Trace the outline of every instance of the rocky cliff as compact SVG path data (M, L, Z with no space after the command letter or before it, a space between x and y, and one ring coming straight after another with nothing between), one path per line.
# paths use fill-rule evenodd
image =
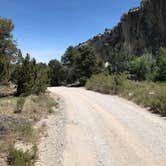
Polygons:
M107 59L109 53L109 49L111 48L115 48L119 50L125 49L129 54L134 54L139 55L143 53L144 49L151 49L155 54L155 52L158 48L162 46L166 46L166 0L143 0L140 5L140 7L135 8L131 9L121 17L121 19L117 26L116 26L112 29L106 29L104 33L96 36L86 42L81 44L88 44L95 48L96 52L105 59Z

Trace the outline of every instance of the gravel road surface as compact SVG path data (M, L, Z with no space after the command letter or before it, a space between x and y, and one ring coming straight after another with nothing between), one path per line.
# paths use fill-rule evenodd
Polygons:
M56 156L55 152L49 157L49 153L43 152L43 156L50 159L47 162L47 166L61 166L59 165L68 166L166 166L166 121L163 117L153 114L126 100L116 96L105 95L83 89L84 88L74 88L59 87L55 88L49 88L49 91L53 94L60 95L64 102L64 110L63 131L60 129L63 143L61 143L63 150L57 150L62 153ZM47 141L47 137L41 144L45 145L46 149L50 149L52 147L51 150L58 151L53 149L53 148L57 146L50 146L57 141L51 140ZM62 161L55 165L52 161L57 160L58 156L60 155ZM55 129L54 123L53 122L49 132ZM53 135L51 139L56 139L56 136ZM42 166L42 162L38 163Z

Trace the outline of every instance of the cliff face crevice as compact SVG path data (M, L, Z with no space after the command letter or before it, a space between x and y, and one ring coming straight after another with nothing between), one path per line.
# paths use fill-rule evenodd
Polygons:
M143 0L140 5L140 7L135 8L131 9L121 17L121 19L120 23L111 30L107 29L104 33L96 36L84 43L88 44L95 48L96 52L105 59L107 59L109 53L109 49L110 47L120 49L118 50L122 49L126 50L129 54L134 54L139 55L143 53L144 49L151 49L154 53L159 47L164 46L166 46L166 1L164 0Z

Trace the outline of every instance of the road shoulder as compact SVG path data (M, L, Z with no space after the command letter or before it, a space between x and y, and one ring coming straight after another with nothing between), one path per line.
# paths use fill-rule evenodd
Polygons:
M63 100L60 98L56 96L53 94L50 95L56 100L58 98L59 104L59 108L51 115L46 118L48 119L43 119L39 122L38 126L44 125L46 129L42 134L38 147L38 159L36 163L34 164L37 166L44 166L48 165L50 166L54 166L56 165L61 166L63 161L63 157L64 139L64 117L63 104Z

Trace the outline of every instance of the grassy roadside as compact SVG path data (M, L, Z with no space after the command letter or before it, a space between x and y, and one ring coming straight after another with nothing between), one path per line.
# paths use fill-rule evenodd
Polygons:
M39 135L42 129L37 129L33 127L43 118L46 117L50 114L53 113L55 108L58 107L58 103L53 100L48 93L42 95L38 96L33 95L26 97L12 97L14 96L0 98L0 165L25 166L33 166L37 155L37 144L39 137Z
M151 110L154 112L159 113L163 115L166 115L166 88L165 83L142 82L138 82L127 80L124 75L116 76L111 76L102 74L98 74L93 76L87 81L86 86L87 89L107 94L116 94L129 100L131 100L138 104Z

